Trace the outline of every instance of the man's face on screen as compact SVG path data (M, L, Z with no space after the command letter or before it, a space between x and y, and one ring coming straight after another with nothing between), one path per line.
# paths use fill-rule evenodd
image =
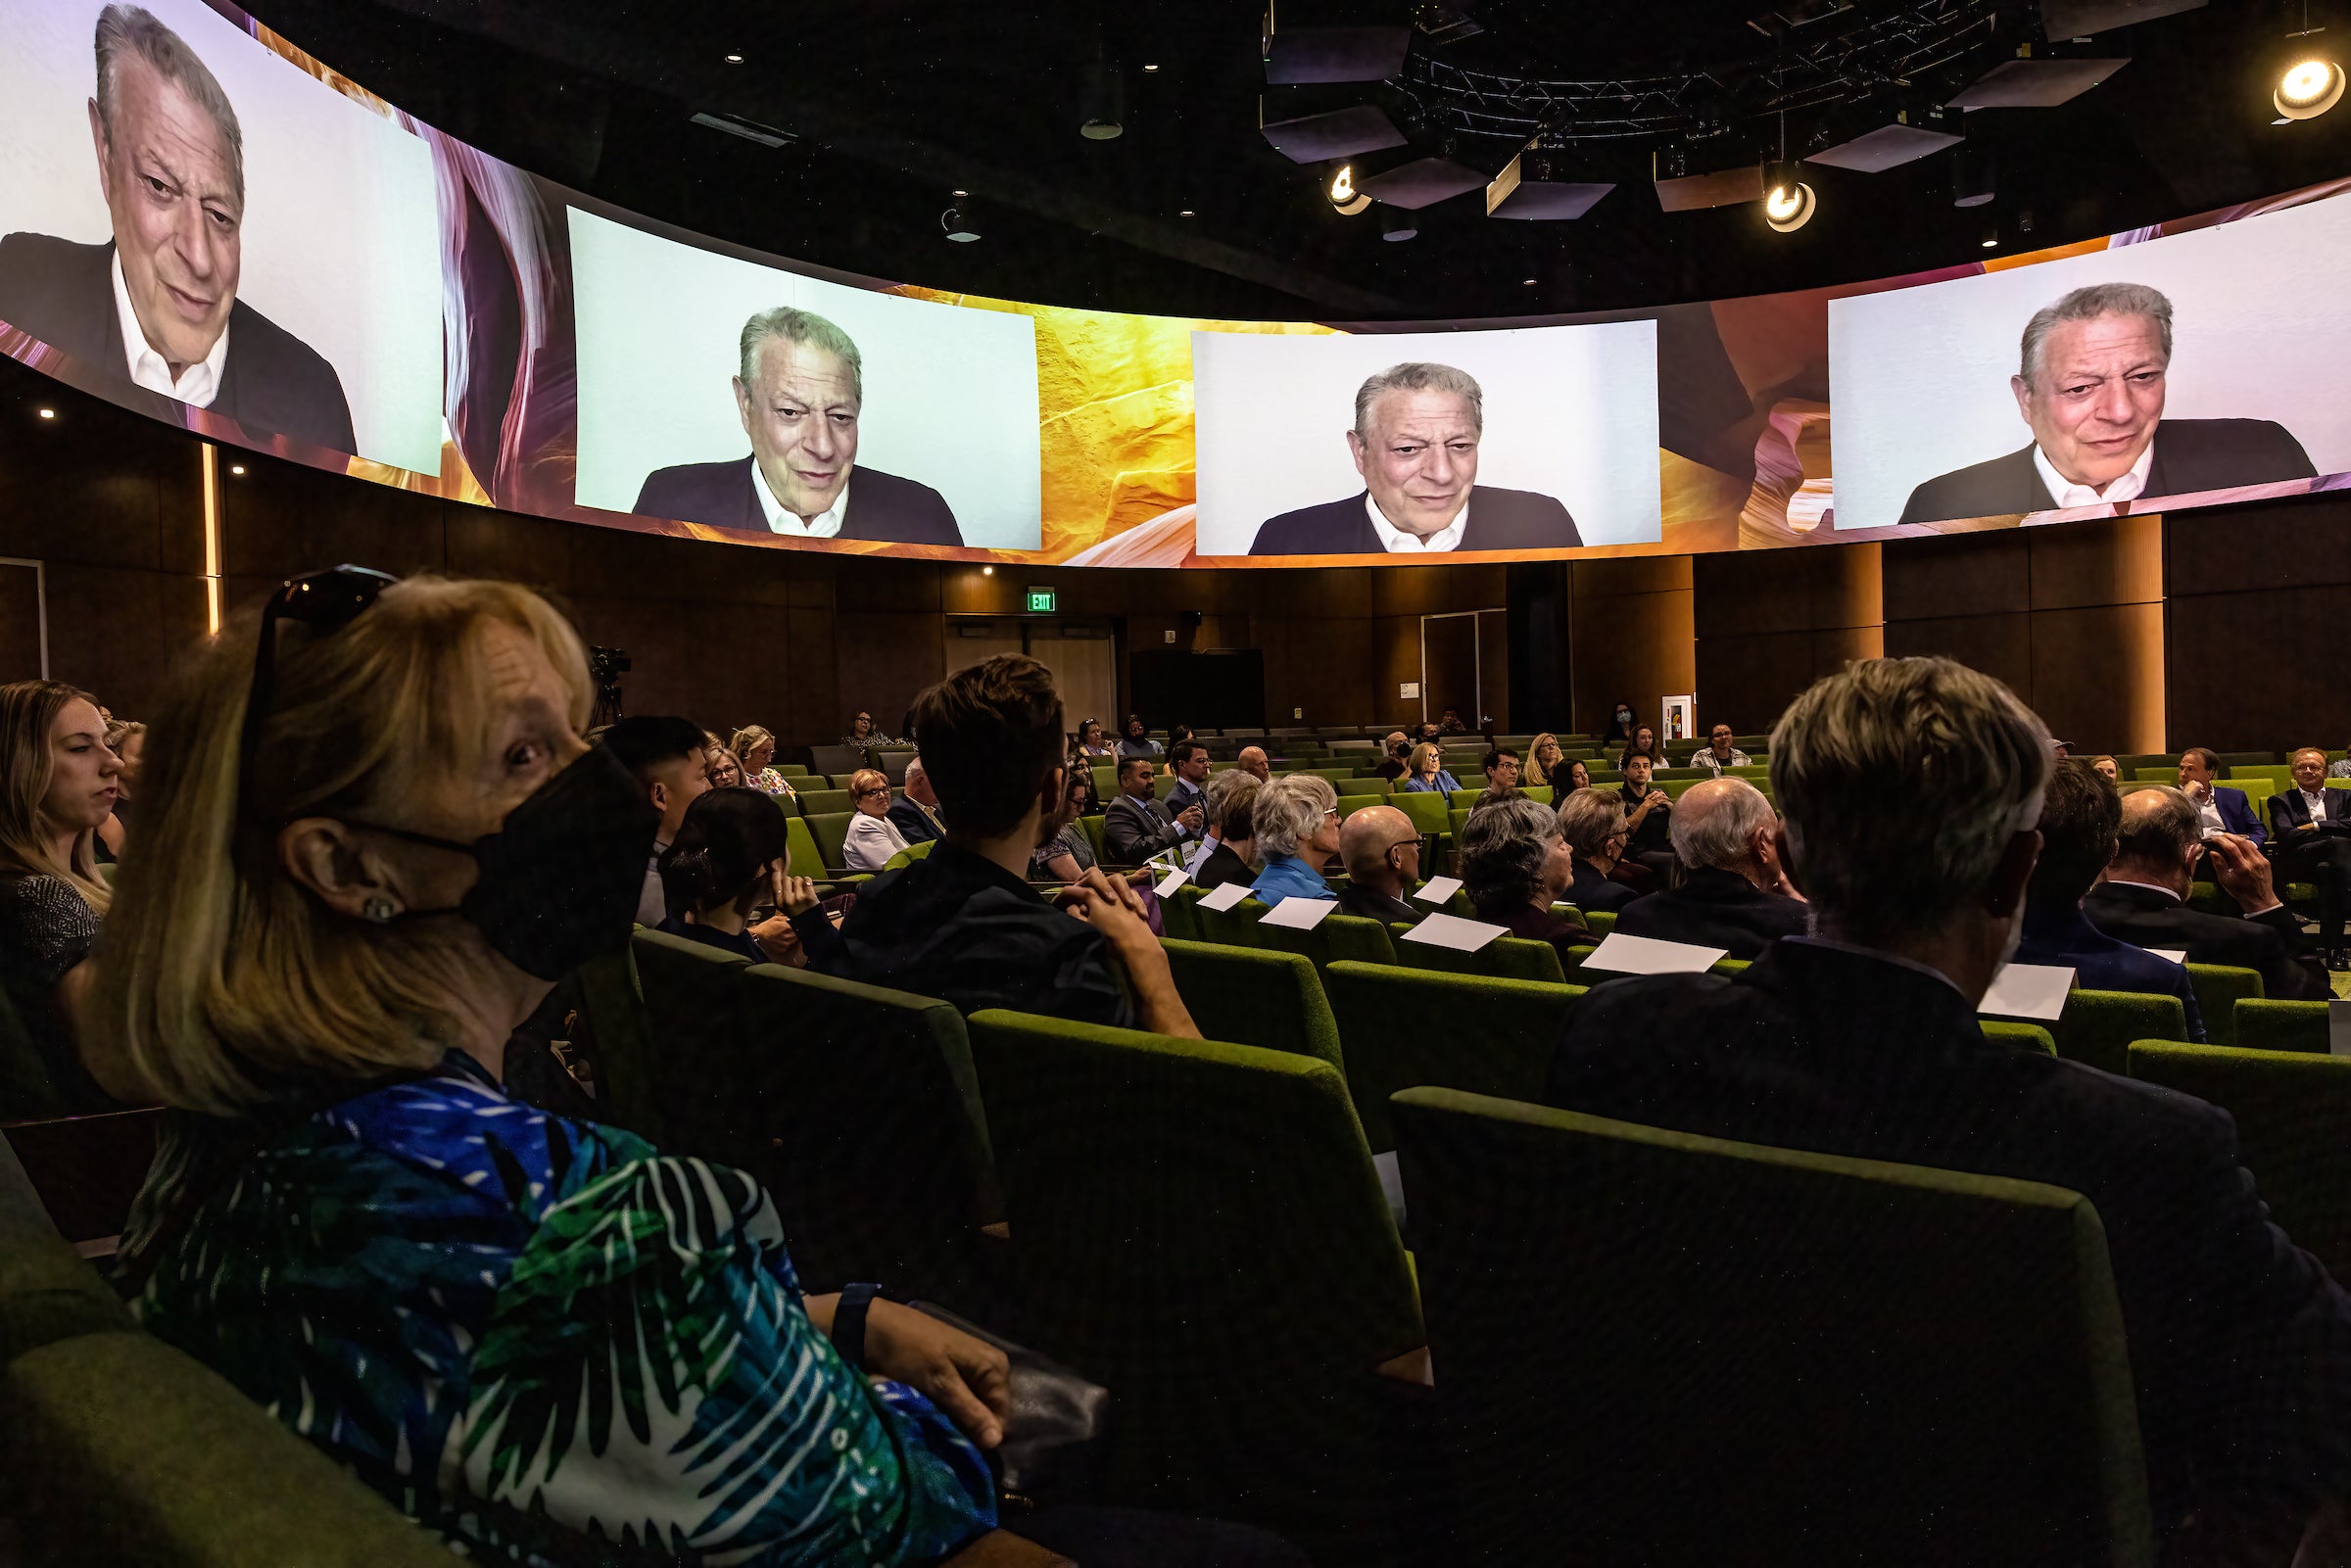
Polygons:
M174 374L211 354L233 309L240 271L242 201L228 149L215 120L189 95L141 62L126 59L118 69L112 134L100 124L93 99L90 118L115 240L132 309L149 345L170 364Z
M837 502L849 477L857 453L859 398L846 366L832 353L810 345L770 338L758 350L756 386L746 387L739 377L734 384L744 426L770 490L786 508L805 520L823 514Z
M2099 489L2129 471L2144 451L2164 409L2167 361L2155 324L2144 316L2112 314L2059 323L2043 338L2039 369L2033 385L2012 377L2020 409L2052 466L2069 481Z
M1355 462L1380 511L1397 529L1424 538L1443 531L1460 514L1475 482L1479 432L1467 402L1457 394L1434 390L1392 389L1377 396L1369 410L1370 439L1350 430L1349 440Z

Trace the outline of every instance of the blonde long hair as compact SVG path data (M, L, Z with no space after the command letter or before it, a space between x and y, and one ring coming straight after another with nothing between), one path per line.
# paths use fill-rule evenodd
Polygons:
M277 848L278 826L309 816L400 823L419 781L438 768L466 769L490 743L496 701L480 644L488 624L504 623L533 638L565 681L573 727L584 727L594 698L581 639L552 607L528 590L503 582L414 578L394 585L347 626L318 632L291 623L278 629L276 690L251 764L240 778L239 749L259 622L251 612L196 663L149 736L138 850L124 863L115 908L101 935L84 1047L95 1075L116 1094L223 1117L265 1102L288 1085L369 1078L431 1068L461 1033L445 998L475 947L444 921L372 926L331 911L287 874Z
M1554 782L1540 761L1541 753L1546 742L1556 745L1559 744L1556 734L1546 732L1536 736L1525 750L1524 772L1531 784L1538 786L1550 784ZM1560 763L1563 768L1567 762L1562 749Z
M44 825L42 807L56 771L51 733L62 710L75 699L97 704L92 694L61 682L38 680L0 685L0 865L66 881L98 916L108 914L113 893L96 869L94 829L78 832L67 858L57 855L54 833Z

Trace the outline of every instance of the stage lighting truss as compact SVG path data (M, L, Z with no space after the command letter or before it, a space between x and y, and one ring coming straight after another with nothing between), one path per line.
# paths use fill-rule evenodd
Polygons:
M1772 52L1745 62L1672 75L1581 79L1521 77L1457 68L1416 47L1392 84L1415 100L1428 126L1457 133L1524 141L1540 132L1559 144L1636 138L1702 142L1728 131L1734 122L1862 99L1996 50L1994 24L2003 0L1911 0L1812 40L1799 30L1783 37Z

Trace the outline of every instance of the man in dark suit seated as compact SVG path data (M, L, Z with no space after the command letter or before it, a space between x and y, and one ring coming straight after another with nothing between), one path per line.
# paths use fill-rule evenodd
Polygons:
M1740 977L1681 974L1621 979L1595 988L1573 1012L1553 1059L1546 1101L1571 1110L1706 1136L2049 1183L2087 1196L2102 1220L2121 1307L2158 1545L2218 1546L2195 1561L2290 1561L2304 1523L2344 1488L2351 1369L2351 1300L2273 1223L2239 1161L2230 1117L2189 1097L1984 1037L1975 1010L2015 943L2039 839L2035 828L2053 754L2044 726L1999 683L1943 658L1862 660L1801 693L1778 725L1771 762L1785 862L1811 903L1815 936L1780 939ZM1792 1215L1797 1234L1834 1219ZM1736 1306L1724 1304L1724 1331L1736 1332Z
M238 297L245 192L240 120L216 78L181 37L141 8L110 4L100 13L95 35L97 78L89 115L102 192L111 217L112 242L86 245L24 231L0 238L0 318L104 376L130 382L166 418L165 399L205 408L250 427L348 454L356 449L350 409L339 377L324 357Z
M903 795L890 805L886 816L907 845L944 837L944 824L938 813L938 799L932 787L927 773L918 757L908 763L903 780Z
M857 463L863 365L857 346L837 324L810 311L782 306L750 317L741 335L739 372L732 382L738 412L753 451L747 459L674 465L648 475L633 507L634 513L782 537L962 546L960 529L945 499L929 486Z
M1138 867L1153 856L1196 838L1205 832L1205 812L1197 804L1174 815L1154 796L1156 766L1149 758L1125 758L1120 762L1117 777L1119 792L1105 810L1104 840L1111 864Z
M1805 934L1809 921L1805 903L1792 895L1776 847L1777 820L1770 803L1752 784L1736 778L1703 782L1690 788L1676 804L1670 822L1670 841L1684 872L1681 886L1641 896L1623 907L1613 929L1626 934L1727 950L1727 957L1752 961L1781 936Z
M2122 798L2118 849L2099 883L2083 899L2083 913L2106 935L2146 948L2185 949L2189 962L2256 969L2270 999L2325 1000L2332 994L2323 968L2304 960L2301 922L2276 896L2271 866L2255 846L2235 834L2205 835L2195 805L2177 787L2138 789ZM2219 887L2245 912L2241 917L2207 913L2186 906L2196 863L2207 856Z
M1410 893L1418 885L1420 839L1416 827L1405 813L1390 805L1359 808L1342 823L1339 857L1350 880L1338 893L1339 913L1376 920L1384 924L1416 924L1427 911L1407 901Z
M1478 447L1482 434L1482 388L1458 367L1408 361L1369 377L1359 390L1348 445L1367 489L1356 496L1281 514L1262 524L1249 552L1254 555L1329 555L1555 549L1581 546L1580 534L1565 507L1551 496L1476 485Z
M1207 815L1204 785L1210 775L1211 763L1205 746L1194 740L1180 740L1172 744L1168 751L1168 764L1176 781L1164 803L1172 816L1179 816L1187 807L1198 806Z
M1573 879L1564 898L1586 913L1620 911L1640 895L1634 888L1611 879L1627 845L1624 799L1619 791L1611 788L1590 787L1569 791L1558 806L1561 834L1574 855Z
M2043 802L2039 825L2042 846L2029 888L2022 936L2014 962L2074 969L2078 988L2169 995L2182 1001L2189 1040L2202 1044L2207 1038L2196 995L2183 966L2098 930L2084 913L2083 900L2117 852L2123 802L2115 784L2083 759L2057 761Z
M1197 861L1190 879L1203 889L1212 889L1229 882L1252 885L1260 872L1254 857L1254 809L1260 786L1256 778L1237 769L1212 779L1208 797L1214 832L1207 836L1213 847Z
M2351 891L2351 810L2346 810L2351 791L2326 788L2327 761L2323 750L2303 747L2289 758L2295 788L2270 796L2267 805L2273 854L2288 879L2311 879L2318 892L2322 950L2327 967L2337 971L2351 966L2345 952L2343 927L2347 891Z
M2316 469L2299 442L2279 423L2254 419L2164 420L2166 378L2173 346L2173 307L2161 292L2140 284L2109 283L2078 288L2033 315L2023 333L2020 370L2010 388L2035 440L2021 451L1928 480L1914 490L1898 521L1907 524L2105 504L2120 510L2134 500L2315 477Z
M2267 841L2267 832L2244 790L2218 783L2219 755L2208 748L2192 747L2183 751L2178 768L2178 786L2197 810L2202 832L2207 836L2223 833L2239 835L2258 847Z

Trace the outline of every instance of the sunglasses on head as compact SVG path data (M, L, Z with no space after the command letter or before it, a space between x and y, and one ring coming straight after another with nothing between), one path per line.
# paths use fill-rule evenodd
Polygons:
M384 589L400 580L391 574L348 563L287 580L264 608L252 680L241 733L238 775L241 781L250 770L274 694L276 628L280 620L294 620L320 634L340 629L373 604Z

